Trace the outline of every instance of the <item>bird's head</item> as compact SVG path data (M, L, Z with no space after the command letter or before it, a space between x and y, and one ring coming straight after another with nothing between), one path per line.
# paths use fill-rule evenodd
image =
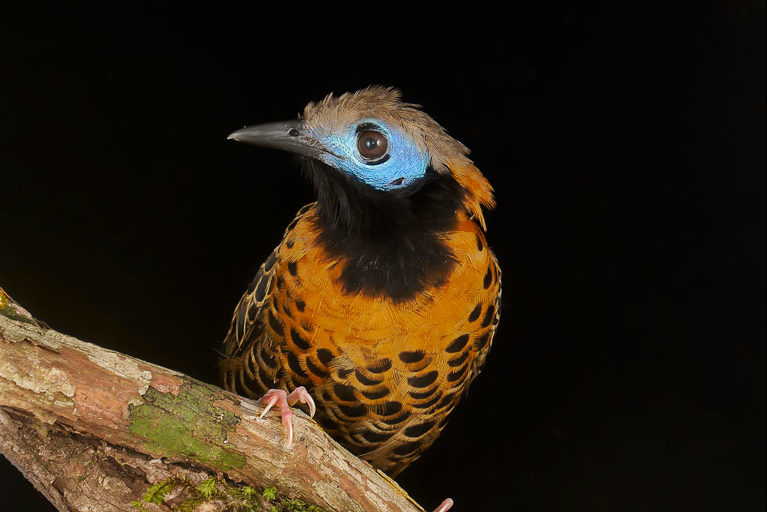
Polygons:
M421 185L436 177L448 177L453 179L460 189L464 206L483 226L482 205L491 209L494 205L492 187L468 157L469 150L462 144L448 135L442 127L416 105L402 101L398 89L372 86L353 93L347 93L336 97L331 94L320 102L308 104L298 120L245 127L229 135L230 139L251 144L282 149L320 162L345 178L361 184L375 194L405 196L420 189Z

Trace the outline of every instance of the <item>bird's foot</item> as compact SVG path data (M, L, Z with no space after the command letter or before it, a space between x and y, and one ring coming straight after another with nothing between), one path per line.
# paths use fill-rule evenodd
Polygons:
M289 394L285 391L281 389L271 389L267 391L265 395L258 400L258 404L264 406L264 409L260 415L261 419L276 403L281 411L282 422L288 432L288 440L284 447L289 449L292 445L293 437L293 427L291 406L299 402L304 403L308 405L311 417L313 417L316 411L316 407L312 398L306 389L302 385Z
M440 506L435 509L434 512L446 512L451 509L454 503L454 501L450 498L446 498L440 505Z

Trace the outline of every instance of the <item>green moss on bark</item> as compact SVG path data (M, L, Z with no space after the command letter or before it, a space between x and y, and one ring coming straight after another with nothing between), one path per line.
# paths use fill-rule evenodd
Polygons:
M260 492L250 486L239 486L212 477L205 480L196 486L183 479L173 477L149 487L143 495L143 499L132 503L135 509L143 511L147 510L144 505L150 503L162 505L166 494L176 496L170 506L172 510L180 512L193 512L202 505L209 502L215 502L218 510L224 510L228 512L326 512L320 507L309 504L301 500L288 498L279 494L276 488L272 487L267 488ZM181 501L178 496L185 496Z
M171 457L176 456L186 457L223 471L242 467L246 459L242 452L226 446L227 433L233 431L240 419L230 412L215 406L214 402L224 397L213 389L201 384L190 383L182 386L177 395L170 393L162 393L151 386L143 396L144 403L130 407L130 419L129 430L147 440L144 446L149 452Z
M10 319L31 324L36 324L35 320L23 312L19 308L0 287L0 315L4 316Z

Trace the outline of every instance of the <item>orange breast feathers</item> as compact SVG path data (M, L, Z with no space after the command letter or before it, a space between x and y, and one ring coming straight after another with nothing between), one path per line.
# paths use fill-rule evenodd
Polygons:
M387 386L394 397L408 403L414 374L417 378L419 368L436 370L446 382L445 394L460 391L472 377L477 365L471 362L472 357L483 361L498 320L497 303L500 287L500 276L496 259L487 246L482 229L463 212L459 212L456 227L445 235L445 240L457 260L446 282L437 288L425 289L411 300L395 303L386 298L344 294L338 281L345 262L328 257L317 241L315 208L308 208L288 230L277 252L276 279L271 290L271 305L266 313L267 327L275 340L284 340L282 353L283 367L299 377L293 381L299 385L323 386L327 382L345 382L350 372L356 372L356 379L364 386L366 381L374 381L377 373L387 372Z

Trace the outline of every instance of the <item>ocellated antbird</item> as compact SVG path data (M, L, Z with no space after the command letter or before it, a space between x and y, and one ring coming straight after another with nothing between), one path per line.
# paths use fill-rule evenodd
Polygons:
M225 343L225 358L219 364L225 388L259 400L268 407L279 405L287 432L287 446L293 441L290 405L303 401L327 433L360 457L393 477L415 460L434 442L473 379L480 373L492 343L500 313L501 275L496 258L487 246L482 208L495 206L491 185L467 156L469 151L415 104L402 102L399 90L375 86L308 104L299 120L246 127L229 135L232 140L289 151L302 156L304 172L316 189L317 201L301 208L237 305Z

